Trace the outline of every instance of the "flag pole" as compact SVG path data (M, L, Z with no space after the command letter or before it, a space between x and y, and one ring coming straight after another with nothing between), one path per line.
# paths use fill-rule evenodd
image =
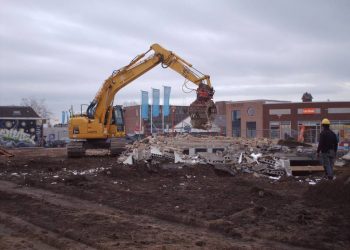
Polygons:
M141 99L139 113L140 120L139 123L139 136L141 136L141 132L142 120L141 115L142 117L141 110L142 112L141 106L142 108L142 90L141 92Z
M162 111L162 125L163 135L165 133L164 128L164 106L163 104Z
M162 128L163 134L165 134L164 127L164 84L163 86L163 98L162 113Z
M153 106L152 108L153 104L153 97L152 97L151 112L151 127L150 132L151 130L151 136L153 133Z

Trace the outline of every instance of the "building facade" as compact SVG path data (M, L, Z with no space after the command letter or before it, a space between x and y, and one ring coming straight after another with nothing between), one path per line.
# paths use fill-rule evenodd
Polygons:
M291 137L310 143L317 143L319 139L319 135L321 131L321 120L324 118L328 118L331 122L331 128L338 136L340 142L345 141L350 141L350 102L301 102L299 103L278 103L264 104L263 109L264 137L277 138L286 138Z
M268 100L258 100L234 102L226 102L226 136L235 137L261 137L281 139L287 139L291 137L298 140L310 143L317 143L319 139L319 135L321 131L321 120L324 118L331 120L331 129L337 134L340 142L350 142L350 102L311 102L312 98L305 98L306 102L295 102Z
M263 107L266 103L275 102L280 103L283 101L258 100L251 100L249 101L226 102L226 136L233 137L242 137L249 138L262 137L264 136L263 132L264 128L263 119Z
M221 135L226 136L227 130L226 132L227 126L226 121L227 123L226 108L226 102L224 101L220 101L215 103L217 111L217 113L213 122L213 126L217 127L219 130L218 134L219 133Z
M43 123L46 121L38 115L31 107L19 106L0 106L0 145L7 147L19 147L38 146L42 146L43 132Z

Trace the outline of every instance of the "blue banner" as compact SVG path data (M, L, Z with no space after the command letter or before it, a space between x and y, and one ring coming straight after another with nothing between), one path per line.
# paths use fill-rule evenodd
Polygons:
M152 89L152 116L154 117L158 117L160 112L159 111L160 95L160 90L158 89Z
M65 121L66 115L65 111L62 111L62 117L61 124L65 124Z
M144 119L148 119L148 92L146 91L141 91L141 118Z
M164 91L163 108L163 116L168 116L170 112L169 112L170 110L169 105L170 97L171 87L167 86L164 86Z

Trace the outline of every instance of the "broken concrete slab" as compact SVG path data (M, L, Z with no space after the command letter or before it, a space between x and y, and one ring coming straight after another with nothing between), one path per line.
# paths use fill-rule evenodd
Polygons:
M132 155L129 155L123 162L123 164L128 165L132 165L133 163L133 159Z

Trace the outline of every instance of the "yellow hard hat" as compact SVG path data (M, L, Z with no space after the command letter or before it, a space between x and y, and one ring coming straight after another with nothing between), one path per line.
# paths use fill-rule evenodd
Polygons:
M324 118L321 123L323 125L330 125L330 123L329 119L325 118Z

